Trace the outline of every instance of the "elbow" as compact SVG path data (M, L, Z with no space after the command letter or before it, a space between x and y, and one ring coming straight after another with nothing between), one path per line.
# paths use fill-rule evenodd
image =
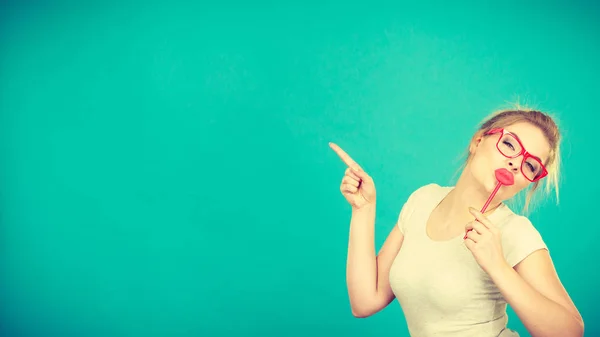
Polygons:
M583 323L579 326L571 331L571 334L567 334L570 336L575 337L584 337L584 330Z
M352 315L356 318L366 318L372 315L373 314L365 311L358 311L353 309L352 311Z
M580 317L578 321L578 327L576 336L579 337L583 337L584 335L584 323L582 318Z
M584 323L582 319L578 317L576 324L573 325L567 328L566 326L560 334L560 336L579 337L583 337L584 335Z
M561 328L554 328L554 331L551 333L547 331L541 332L533 332L528 329L528 331L532 337L552 336L556 336L565 337L567 336L572 337L584 337L584 323L582 319L578 318L576 324L572 323L568 326L565 326Z
M352 315L356 318L366 318L373 315L379 311L385 306L381 299L377 294L366 296L364 295L358 298L355 296L350 296L350 307Z
M584 323L582 318L579 314L576 318L576 326L572 328L571 333L570 335L574 337L583 337L584 335Z
M373 315L374 313L374 311L363 307L356 307L352 306L351 309L352 315L356 318L366 318Z

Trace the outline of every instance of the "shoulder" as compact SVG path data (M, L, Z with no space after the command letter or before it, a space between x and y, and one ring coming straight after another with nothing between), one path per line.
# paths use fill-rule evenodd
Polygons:
M398 224L403 234L409 226L408 224L415 210L419 209L439 200L453 188L449 187L445 187L435 183L430 183L420 187L413 191L405 201L401 209L398 220Z
M436 183L430 183L420 187L413 191L410 197L411 198L419 199L423 198L434 197L448 193L452 188L447 186L442 186Z
M543 249L548 249L544 240L539 232L528 217L512 213L507 218L499 227L501 234L501 240L505 256L510 265L514 266L536 250Z
M432 200L436 200L441 198L451 190L451 187L440 186L439 184L433 183L428 183L430 184L423 185L415 190L412 191L404 203L404 208L412 209Z
M515 213L506 207L507 208L506 212L508 213L504 220L499 224L499 228L505 237L510 238L516 235L526 233L535 233L540 236L539 232L532 222L528 217Z

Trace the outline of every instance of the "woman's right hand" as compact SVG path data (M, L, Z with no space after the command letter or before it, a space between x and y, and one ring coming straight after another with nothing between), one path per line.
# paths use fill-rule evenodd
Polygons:
M337 145L333 143L329 143L330 146L348 167L346 170L340 186L340 191L355 211L366 206L375 205L376 197L376 192L374 183L371 177L345 152Z

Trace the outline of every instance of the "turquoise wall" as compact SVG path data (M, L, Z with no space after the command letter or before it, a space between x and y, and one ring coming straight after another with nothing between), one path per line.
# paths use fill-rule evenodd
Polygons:
M430 182L449 184L462 151L478 122L491 111L516 101L557 114L565 136L560 206L551 198L540 204L530 216L550 247L559 275L586 320L586 336L599 335L597 239L600 234L595 211L600 184L594 176L598 162L597 140L598 82L600 71L599 7L591 2L555 1L537 5L506 1L487 6L478 2L448 5L444 2L355 4L339 1L301 4L204 4L200 2L19 2L5 2L0 13L0 225L0 311L2 336L409 336L397 301L370 319L355 319L350 312L345 285L345 266L350 210L338 188L345 166L327 145L330 140L340 145L374 177L378 192L376 243L379 248L395 222L403 202L414 189ZM508 326L528 335L512 310Z

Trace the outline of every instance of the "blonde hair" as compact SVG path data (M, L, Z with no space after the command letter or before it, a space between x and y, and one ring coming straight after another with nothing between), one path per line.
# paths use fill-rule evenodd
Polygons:
M548 176L543 179L530 184L529 188L525 189L527 194L522 209L524 213L528 212L534 196L535 196L541 182L545 182L543 194L548 195L554 188L556 197L556 203L559 204L559 178L561 159L560 152L561 134L554 117L547 113L532 109L522 107L517 104L515 108L496 111L489 115L480 123L477 131L471 140L482 134L494 128L504 128L510 125L521 122L527 122L537 127L542 131L550 145L550 152L544 165L548 172ZM460 167L460 172L464 169L471 158L469 147L467 147L466 153L462 155L467 157Z

